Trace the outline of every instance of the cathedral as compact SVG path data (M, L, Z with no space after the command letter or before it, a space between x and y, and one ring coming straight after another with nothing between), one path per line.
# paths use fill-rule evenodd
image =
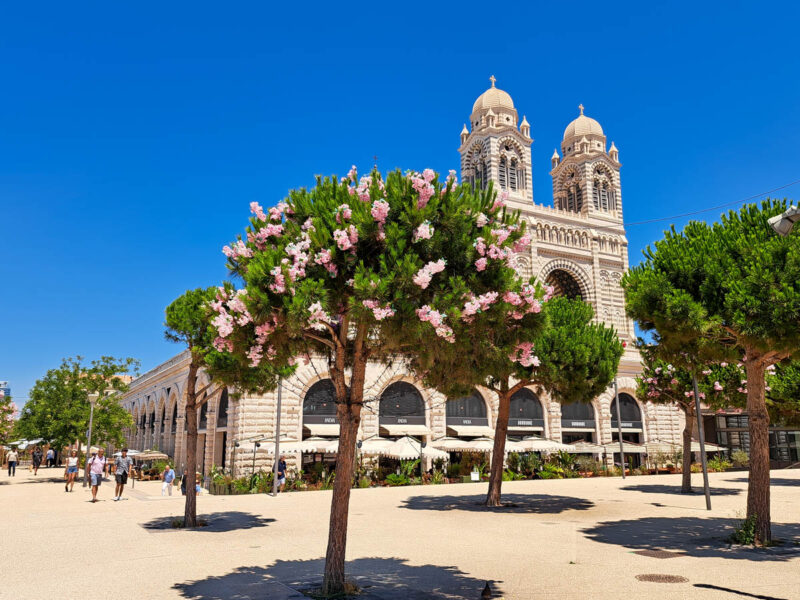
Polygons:
M519 114L510 95L497 87L492 76L490 87L476 99L460 135L461 179L479 186L492 185L508 193L507 206L520 211L534 236L529 250L514 256L514 267L524 276L534 276L555 288L556 294L584 300L593 306L597 320L613 326L627 346L618 371L619 423L613 386L589 402L563 406L548 397L547 392L534 386L519 391L512 400L509 436L522 437L534 435L575 446L577 450L612 463L619 429L630 453L642 456L650 444L680 443L684 417L676 407L640 402L635 396L635 378L641 369L632 321L625 316L621 277L628 267L628 248L623 222L619 151L612 141L610 148L602 126L579 106L579 115L567 125L559 147L552 157L553 207L536 203L533 196L530 123ZM316 359L285 381L280 409L276 392L236 399L225 389L211 389L199 415L198 463L206 476L215 464L237 475L273 464L267 440L300 441L314 436L334 441L339 433L326 362ZM466 398L448 399L436 390L426 388L400 368L390 369L378 363L368 367L365 391L376 407L363 413L359 440L408 436L428 444L445 437L463 440L465 446L477 438L492 436L497 412L497 398L490 390L479 388ZM185 462L184 396L190 356L186 351L134 380L120 402L133 414L135 424L127 433L128 446L135 449L158 448L173 457L178 468ZM313 453L288 456L289 465L302 469L317 461L335 462L335 454Z

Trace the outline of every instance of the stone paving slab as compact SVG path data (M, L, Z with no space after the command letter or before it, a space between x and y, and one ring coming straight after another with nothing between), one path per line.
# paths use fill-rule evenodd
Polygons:
M723 541L746 502L746 473L711 474L714 511L705 512L703 494L675 494L679 476L505 482L504 497L514 505L502 510L485 510L478 505L487 485L471 484L353 490L348 545L348 575L364 588L363 600L435 599L476 600L488 579L499 597L518 600L541 598L595 600L627 598L724 599L755 597L786 600L800 598L800 471L773 472L772 507L776 534L785 540L784 545L765 551L731 547ZM0 600L76 598L233 600L302 598L298 591L316 583L321 574L328 526L330 492L289 493L277 496L200 496L197 509L210 525L194 530L164 529L163 524L183 514L183 496L160 497L160 482L138 482L124 502L112 502L113 482L102 484L97 505L89 502L89 492L77 486L72 494L65 493L60 479L43 469L37 477L20 470L14 479L0 472L0 538L3 544L3 578L0 582ZM82 577L91 561L100 561L105 572L99 587L64 585ZM678 583L660 583L667 575L685 579Z

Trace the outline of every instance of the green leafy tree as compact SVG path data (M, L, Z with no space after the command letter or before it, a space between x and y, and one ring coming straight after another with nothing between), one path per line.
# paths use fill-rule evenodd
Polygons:
M0 444L5 444L10 441L14 431L16 421L15 418L18 413L17 407L10 395L5 395L4 391L0 389Z
M685 424L682 436L682 493L691 493L691 450L692 438L697 416L696 412L691 368L684 366L686 354L664 358L661 347L657 344L646 344L639 339L638 347L642 357L643 369L642 373L637 379L637 394L641 400L661 404L674 404L684 413ZM698 386L698 394L702 404L713 410L744 406L746 396L742 381L746 376L742 366L735 362L722 362L695 366Z
M266 364L259 368L252 368L236 361L229 355L218 352L213 347L214 331L210 324L211 313L210 303L216 296L217 288L197 288L186 292L171 303L165 310L165 336L168 340L185 345L191 353L186 389L185 414L187 432L186 455L186 496L184 514L184 526L197 527L196 496L196 487L198 423L198 409L212 397L208 394L201 396L214 382L223 386L231 385L240 390L261 389L275 385L275 372ZM196 388L201 369L205 369L211 381L200 389Z
M786 201L765 201L760 207L752 204L722 217L720 223L691 222L679 233L673 228L660 240L646 250L644 262L631 269L623 279L628 314L646 331L657 331L661 343L678 353L683 345L697 345L699 357L726 359L734 353L744 363L746 372L747 408L751 449L747 504L747 517L756 520L756 541L762 543L770 542L769 416L767 408L765 375L768 367L796 355L800 345L800 230L785 237L777 235L766 221L786 209Z
M491 189L479 191L456 184L454 172L443 183L431 169L420 173L390 173L385 181L375 172L358 180L355 168L344 178L318 179L315 188L294 190L284 202L266 212L256 203L251 204L252 217L245 237L225 249L231 271L244 282L244 289L236 290L229 284L212 305L215 312L216 348L231 354L240 364L255 366L267 361L278 369L289 368L297 361L320 357L327 361L334 389L340 433L322 592L337 595L345 592L345 556L350 492L354 473L356 438L364 404L371 400L363 395L367 362L411 359L424 371L440 359L453 363L452 356L461 349L453 329L468 310L465 306L481 297L487 311L470 315L476 328L494 311L515 309L503 299L504 293L519 285L508 261L513 251L522 251L531 241L517 215L509 213ZM521 311L527 315L536 297L530 292Z
M499 314L490 322L464 332L458 331L466 346L456 359L456 364L440 361L426 376L426 383L435 386L451 396L463 391L463 384L476 381L497 393L499 400L488 492L485 504L491 507L501 506L501 490L511 396L524 387L534 385L544 388L559 402L566 403L577 401L588 402L606 388L615 375L624 348L613 329L593 321L593 308L587 303L562 297L548 299L553 289L548 289L544 298L542 318L537 320L517 321L511 316ZM461 372L460 376L452 377L454 372Z
M772 372L768 369L766 393L771 422L777 425L795 427L800 426L800 364L796 360L776 365Z
M127 390L130 375L138 372L139 362L131 358L118 359L108 356L104 356L87 364L82 357L65 358L59 367L48 371L44 376L36 381L30 392L30 397L22 409L16 430L18 435L28 438L43 438L56 448L60 448L83 439L88 428L90 413L89 395L96 395L98 399L95 407L92 433L93 443L120 445L124 443L123 429L132 426L132 418L118 402L118 394Z

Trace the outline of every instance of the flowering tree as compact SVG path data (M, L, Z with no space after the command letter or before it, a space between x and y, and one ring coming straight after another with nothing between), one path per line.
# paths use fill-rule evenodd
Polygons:
M507 306L502 298L507 290L518 289L518 282L508 262L514 252L524 250L531 241L517 215L506 212L502 198L497 199L491 190L479 191L457 184L454 171L443 181L430 169L417 173L391 172L384 181L376 171L359 179L354 167L346 177L318 179L315 188L292 191L287 199L268 211L253 202L247 235L224 249L230 270L245 283L241 290L227 284L213 302L216 349L229 353L242 365L256 366L267 362L280 370L317 355L326 358L335 392L340 434L322 593L337 594L345 591L345 554L349 499L354 469L356 438L364 402L364 387L367 361L385 361L405 356L423 371L440 360L452 362L459 348L454 329L465 315L478 326L483 318L470 312L477 306ZM520 318L534 314L535 294L530 292L518 310Z
M682 493L691 493L691 446L696 414L692 375L692 367L686 365L687 354L664 358L662 350L658 344L646 344L640 340L638 346L643 362L643 372L637 379L637 394L641 400L656 403L674 404L684 413L685 423L683 432ZM742 364L735 362L722 361L717 363L713 362L696 367L699 400L704 406L717 410L732 407L744 406L746 397L746 376Z
M6 396L4 390L0 390L0 444L4 444L9 441L13 433L15 422L15 418L18 413L18 409L11 396Z
M132 425L132 416L122 408L114 394L127 390L127 375L138 372L138 361L131 358L121 359L105 356L86 364L81 356L64 359L59 367L48 371L44 376L36 381L30 392L30 397L21 410L15 431L17 435L29 438L42 438L58 449L81 439L87 430L90 416L89 394L99 396L94 413L93 428L93 440L99 444L105 443L122 444L124 439L123 429Z
M468 328L461 324L455 336L469 346L451 363L440 361L427 375L426 382L454 395L460 391L457 386L475 380L497 393L499 402L496 423L488 492L485 504L491 507L501 506L501 488L511 397L525 386L536 385L546 389L558 402L589 401L606 388L616 372L623 349L614 330L602 324L592 322L594 314L591 305L581 301L564 298L549 299L554 290L548 286L542 298L542 318L518 320L514 307L521 306L520 295L512 291L504 295L509 308L485 319L481 328ZM522 290L532 290L534 285L522 284ZM453 373L460 373L465 370L470 371L454 378ZM464 356L469 356L469 362L464 363Z
M783 238L776 234L766 221L786 209L786 201L765 201L761 206L747 205L738 213L731 212L714 225L691 221L680 234L673 227L655 247L646 249L644 262L630 270L623 279L628 314L646 331L656 330L662 342L673 348L680 348L682 344L697 344L712 359L716 353L724 361L733 353L745 364L750 441L751 445L747 516L756 520L756 541L763 544L770 541L769 417L766 400L765 375L769 366L796 355L800 349L800 235L798 230Z

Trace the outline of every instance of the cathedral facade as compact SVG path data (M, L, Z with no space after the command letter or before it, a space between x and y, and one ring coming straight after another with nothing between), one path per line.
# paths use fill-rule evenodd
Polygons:
M492 76L491 87L478 97L460 134L461 178L483 188L490 183L508 193L507 206L519 210L534 236L529 250L513 257L515 269L555 287L556 294L583 299L594 307L596 319L614 327L627 346L617 375L621 420L618 424L613 387L588 402L563 406L535 386L515 394L509 428L509 436L535 435L584 447L586 452L612 462L614 449L601 450L617 438L619 426L632 451L645 453L647 444L661 442L680 443L684 417L676 407L643 403L635 398L635 378L641 370L633 323L625 316L621 277L628 267L628 244L624 232L619 153L613 141L609 147L602 126L579 107L579 115L568 124L550 165L553 187L553 206L537 204L533 198L530 125L524 115L521 121L510 94L496 87ZM338 428L325 361L315 360L284 382L278 431L278 401L276 393L235 399L227 390L210 388L199 416L198 461L206 475L214 464L237 474L272 465L268 439L301 440L313 436L337 438ZM436 390L425 388L402 369L373 364L368 367L365 395L373 408L363 413L359 439L410 435L427 443L446 436L467 439L492 435L498 404L495 394L479 387L468 398L448 399ZM128 446L139 450L156 447L170 454L179 468L185 460L184 398L189 357L184 352L135 380L120 402L133 414L135 425L127 433ZM305 466L308 455L290 457L290 465ZM393 414L391 406L403 406L402 413Z

